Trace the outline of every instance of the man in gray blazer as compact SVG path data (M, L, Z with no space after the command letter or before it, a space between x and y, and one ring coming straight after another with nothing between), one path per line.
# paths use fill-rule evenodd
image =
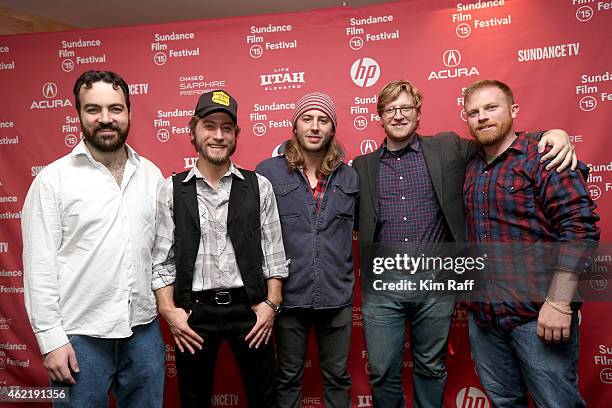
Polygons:
M378 150L355 159L352 165L359 175L360 190L358 222L362 277L367 275L368 262L374 250L382 245L410 245L441 242L463 242L465 234L462 191L466 164L475 152L475 142L460 138L456 133L441 133L431 137L422 137L416 133L421 113L422 94L409 81L397 80L386 85L378 97L377 108L386 136L384 143ZM362 284L363 298L362 307L365 337L370 367L370 378L374 407L388 408L405 407L402 385L403 354L407 319L410 325L413 366L414 407L442 407L446 378L445 359L454 306L454 297L427 296L416 299L381 298L369 296L365 280ZM553 167L561 163L560 169L567 167L574 157L573 150L566 132L560 132L558 144L542 160L557 156L548 166ZM541 152L547 140L545 136L540 143Z

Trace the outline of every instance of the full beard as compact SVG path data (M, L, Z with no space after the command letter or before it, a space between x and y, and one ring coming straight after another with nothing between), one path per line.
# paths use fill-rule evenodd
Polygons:
M226 152L222 155L210 155L207 150L205 146L196 145L196 150L203 159L215 165L223 165L227 163L235 151L237 146L235 141L234 143L230 144L228 149L223 152Z
M91 131L83 126L82 127L83 139L89 144L99 151L104 152L114 152L124 147L129 133L130 124L128 123L126 129L122 131L121 129L111 124L109 125L98 125ZM111 139L100 137L96 134L103 130L114 130L118 136Z
M475 139L483 146L488 146L493 145L501 141L508 133L511 129L512 123L510 122L506 122L499 125L494 125L494 129L483 131L476 129L470 129L470 132Z

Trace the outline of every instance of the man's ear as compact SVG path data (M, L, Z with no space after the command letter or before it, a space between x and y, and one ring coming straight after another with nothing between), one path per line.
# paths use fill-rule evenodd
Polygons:
M513 104L510 109L511 116L514 120L518 115L518 113L520 108L518 104Z

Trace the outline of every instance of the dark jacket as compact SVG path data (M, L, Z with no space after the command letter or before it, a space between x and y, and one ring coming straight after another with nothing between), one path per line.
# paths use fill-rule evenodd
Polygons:
M419 139L423 153L436 195L443 214L455 242L464 242L465 236L463 193L463 186L466 164L474 154L476 147L475 142L460 138L456 133L448 132L429 137L416 135ZM360 196L359 201L359 217L358 222L360 247L373 243L379 209L378 196L378 180L379 160L381 153L382 146L374 152L355 158L353 162L353 167L359 175Z
M334 170L329 179L323 200L318 214L314 211L315 205L313 195L304 175L298 171L289 172L287 160L283 155L265 160L257 166L256 171L269 179L273 186L281 219L283 238L286 255L289 260L289 275L283 286L283 307L299 307L321 309L342 307L351 304L354 281L352 247L352 233L358 189L358 178L356 172L349 166L343 163Z

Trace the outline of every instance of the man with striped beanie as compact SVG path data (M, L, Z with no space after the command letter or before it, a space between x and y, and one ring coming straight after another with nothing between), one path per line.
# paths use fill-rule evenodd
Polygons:
M313 91L298 100L292 119L294 135L279 148L279 156L264 160L255 170L269 179L273 186L278 206L286 255L289 262L289 275L283 286L283 311L277 318L275 333L279 368L277 390L279 407L301 407L301 387L309 333L312 326L317 338L324 388L324 403L327 408L351 407L350 390L351 381L347 368L352 321L351 314L353 283L352 233L356 198L358 191L358 178L356 172L343 162L344 154L336 140L337 118L333 101L327 94Z

